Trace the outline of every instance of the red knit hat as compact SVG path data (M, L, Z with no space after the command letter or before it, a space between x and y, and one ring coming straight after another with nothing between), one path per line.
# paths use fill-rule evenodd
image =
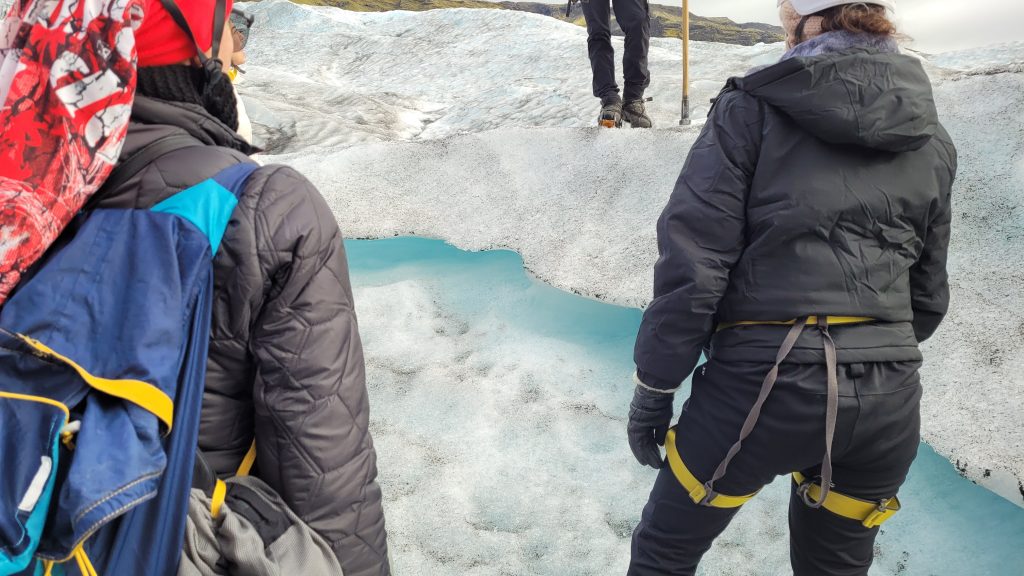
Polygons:
M144 0L145 14L143 22L135 34L139 67L162 66L176 64L196 56L196 46L185 31L180 28L163 6L160 0ZM213 25L215 7L217 0L174 0L187 21L199 45L205 50L209 50L212 45ZM230 14L233 4L232 0L226 0L225 15Z

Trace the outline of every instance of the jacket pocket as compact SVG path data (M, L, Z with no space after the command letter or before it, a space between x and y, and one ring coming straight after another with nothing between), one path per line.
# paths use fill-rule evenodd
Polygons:
M0 574L18 573L28 566L39 544L49 508L53 496L61 431L69 420L69 411L65 405L52 399L28 394L0 391L0 462L4 463L0 475Z

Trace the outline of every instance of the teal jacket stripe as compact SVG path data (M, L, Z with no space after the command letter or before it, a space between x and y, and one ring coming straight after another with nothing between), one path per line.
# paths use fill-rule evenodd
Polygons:
M214 180L210 179L182 191L151 208L155 212L174 214L191 222L208 238L212 256L216 254L228 222L238 202L236 196L230 191Z

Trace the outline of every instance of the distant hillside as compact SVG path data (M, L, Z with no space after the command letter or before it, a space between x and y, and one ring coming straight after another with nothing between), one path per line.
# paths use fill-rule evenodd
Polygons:
M515 10L545 15L583 26L584 21L579 5L574 6L571 18L565 18L565 4L547 4L536 2L488 2L481 0L292 0L302 4L329 5L352 11L377 12L396 10L421 11L444 8L482 8ZM690 36L693 40L745 45L783 41L783 32L780 27L759 23L737 23L727 18L717 17L707 18L690 14ZM651 5L651 34L657 37L680 37L682 14L681 6ZM622 35L618 25L613 22L613 34Z

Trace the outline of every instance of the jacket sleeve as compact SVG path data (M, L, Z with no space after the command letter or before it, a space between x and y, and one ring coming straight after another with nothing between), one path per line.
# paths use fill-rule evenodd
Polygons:
M277 167L265 178L256 214L256 240L266 295L252 326L251 348L256 363L254 393L257 464L260 477L276 490L299 517L329 542L347 576L377 576L389 574L381 490L376 482L376 457L369 429L369 409L362 352L342 237L330 209L313 186L290 168Z
M956 152L950 143L949 148L951 170L948 181L944 182L939 198L939 203L934 210L927 229L921 256L910 271L911 302L913 313L913 328L918 341L923 342L932 336L944 318L948 310L950 295L946 265L951 231L951 191L956 171Z
M638 377L649 386L665 389L675 388L691 373L714 326L714 315L728 285L730 272L744 249L746 201L759 154L763 113L757 101L745 93L733 91L724 94L716 104L701 134L691 149L669 201L658 222L659 257L654 270L654 298L644 314L635 348Z

